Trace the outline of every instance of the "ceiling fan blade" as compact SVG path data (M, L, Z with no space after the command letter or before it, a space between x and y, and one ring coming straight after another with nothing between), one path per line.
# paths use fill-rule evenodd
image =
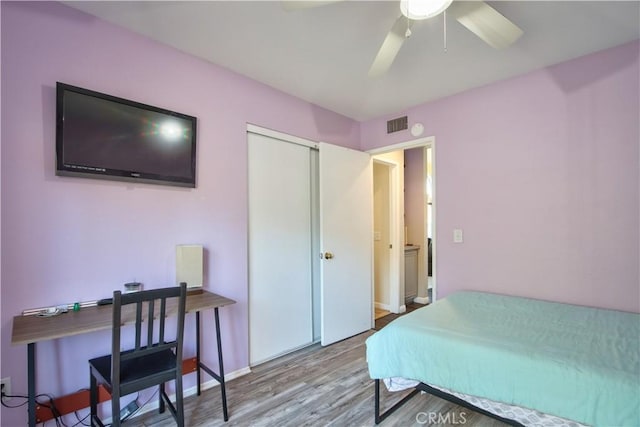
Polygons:
M523 33L521 29L493 8L483 1L471 1L467 2L453 2L447 11L461 23L465 27L491 46L497 49L502 49L507 47L514 43Z
M410 29L414 22L401 15L394 23L382 44L372 64L368 73L369 77L378 77L386 73L392 64L402 45L406 39L406 33L408 28Z
M297 10L313 8L317 7L331 4L343 1L345 0L317 0L319 1L311 0L284 0L280 2L283 9L287 11L293 11Z

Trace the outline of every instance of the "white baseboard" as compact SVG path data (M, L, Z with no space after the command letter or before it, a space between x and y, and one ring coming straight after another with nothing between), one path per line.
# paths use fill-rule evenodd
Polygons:
M427 297L415 297L413 300L414 303L422 304L424 305L429 303L429 298Z
M374 302L374 307L378 309L382 309L385 310L390 311L390 306L389 304L385 304L377 302Z
M153 400L142 407L130 419L131 419L159 408L157 395ZM227 374L225 374L225 383L233 379L249 374L251 371L250 367L245 367ZM220 384L216 379L212 379L201 384L201 392L219 385ZM183 397L184 398L197 394L197 385L184 390ZM175 393L168 396L173 401L175 401ZM111 424L111 420L106 420ZM209 374L203 373L207 375Z
M251 367L245 367L227 374L226 373L224 377L226 382L231 380L245 375L251 373ZM209 380L201 384L201 391L209 389L219 385L218 381L214 379ZM184 397L190 396L197 393L197 385L184 390ZM208 375L205 371L204 375ZM169 397L175 397L174 395Z

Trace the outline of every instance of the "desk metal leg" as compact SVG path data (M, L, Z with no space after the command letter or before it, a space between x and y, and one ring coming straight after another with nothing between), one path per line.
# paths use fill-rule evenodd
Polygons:
M201 362L200 355L200 312L196 312L196 350L197 372L197 391L200 396L200 387L201 369L206 372L220 383L224 422L228 421L228 412L226 394L226 388L224 376L223 358L219 316L219 312L218 307L214 308L215 325L217 344L219 370L218 374Z
M27 345L28 377L28 423L29 427L36 427L36 405L35 398L36 400L35 385L35 343L30 343Z
M219 371L222 401L223 405L223 410L224 422L228 421L228 415L226 395L225 377L224 373L223 362L223 358L221 340L220 328L219 319L219 312L217 306L214 310L217 344L219 364Z
M197 382L197 395L200 396L201 392L201 361L200 356L201 358L200 349L200 313L198 310L196 313L196 350Z

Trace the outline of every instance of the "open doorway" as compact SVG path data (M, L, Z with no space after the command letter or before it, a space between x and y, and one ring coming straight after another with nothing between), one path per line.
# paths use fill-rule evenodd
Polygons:
M374 227L373 231L374 249L374 313L377 308L380 317L382 310L398 314L405 311L404 301L401 297L402 284L404 280L403 250L404 242L404 221L403 216L404 206L404 153L402 149L373 156L374 178Z
M426 304L436 299L435 250L436 245L435 208L435 156L434 137L429 137L371 151L374 161L374 172L377 168L377 185L374 177L374 248L379 249L374 255L374 296L375 308L387 309L393 313L403 313L406 309L406 304L416 303ZM381 227L389 221L389 241ZM389 193L397 196L388 196L384 187L385 183L390 183ZM385 209L381 207L385 200L389 200L389 208ZM393 174L393 164L400 173Z
M393 247L392 240L393 211L392 198L392 175L396 165L374 158L373 163L374 211L374 264L374 319L376 320L391 313L390 292L392 276L391 272Z

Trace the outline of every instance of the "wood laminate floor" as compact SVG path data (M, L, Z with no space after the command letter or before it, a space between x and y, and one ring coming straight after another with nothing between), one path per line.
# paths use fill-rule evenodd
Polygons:
M407 314L417 309L425 306L425 305L414 303L406 304L406 312L401 314L397 314L391 313L383 317L375 319L375 330L379 330L391 322L404 314Z
M211 426L262 426L266 427L333 426L374 426L374 384L368 375L365 353L365 339L376 331L372 330L326 347L315 345L252 368L251 373L227 382L227 395L230 419L227 423L223 421L219 386L205 391L199 396L191 396L185 399L186 427ZM423 394L415 397L379 425L385 427L396 426L463 425L468 427L503 426L502 423L431 395ZM162 427L176 425L169 413L159 414L155 411L133 418L129 425ZM382 407L387 408L404 396L406 392L390 393L381 387Z
M389 314L391 313L387 310L382 309L378 308L375 308L374 315L374 319L376 319L376 320Z

